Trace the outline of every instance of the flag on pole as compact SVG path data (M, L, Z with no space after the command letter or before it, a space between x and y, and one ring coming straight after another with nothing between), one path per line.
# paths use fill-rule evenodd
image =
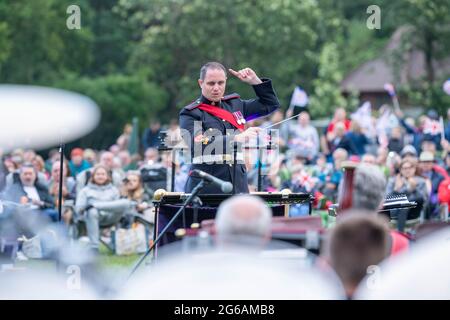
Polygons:
M292 95L290 104L290 108L292 108L295 106L305 107L308 103L308 97L305 91L303 90L298 86L296 86Z
M394 85L390 83L386 83L384 84L384 88L388 93L391 97L397 96L396 95L396 93Z
M448 79L444 82L443 87L444 92L448 95L450 95L450 78Z
M437 135L441 134L441 131L442 133L444 129L443 128L440 121L429 119L427 119L424 124L423 131L424 134Z
M355 112L351 114L351 119L359 124L359 125L363 130L367 136L371 137L376 135L376 131L372 120L371 109L371 105L370 101L365 101Z

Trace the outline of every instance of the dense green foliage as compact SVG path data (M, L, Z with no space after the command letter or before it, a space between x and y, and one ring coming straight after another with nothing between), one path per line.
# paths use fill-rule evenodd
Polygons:
M0 83L16 83L55 86L80 92L90 96L102 109L102 123L94 133L82 139L79 144L98 148L110 145L121 132L124 124L137 115L142 129L151 117L157 117L164 121L177 117L178 109L196 98L199 93L196 81L200 65L211 60L217 60L232 68L251 67L260 75L272 78L283 107L287 107L292 91L296 85L301 85L311 95L311 108L314 116L330 116L336 105L348 106L348 102L339 93L339 83L345 75L362 63L380 55L390 36L399 26L410 25L411 34L403 39L403 48L420 47L429 61L449 54L449 2L444 0L350 1L315 0L92 0L0 0ZM444 78L437 76L432 64L427 64L427 76L412 88L402 88L414 103L443 110L448 107L448 100L440 89ZM70 30L66 27L67 7L73 3L81 7L81 30ZM370 30L366 27L367 7L375 3L381 7L381 30ZM237 91L244 97L252 95L252 89L229 77L228 92ZM395 64L401 65L401 59L393 59Z

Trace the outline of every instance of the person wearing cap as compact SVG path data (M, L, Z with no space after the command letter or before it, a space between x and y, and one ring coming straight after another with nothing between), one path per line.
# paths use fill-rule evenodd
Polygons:
M426 217L431 218L435 217L438 213L438 207L439 203L438 198L438 194L439 186L445 178L442 174L437 171L435 167L435 159L434 154L428 151L424 151L420 154L419 161L419 174L427 179L431 182L431 189L429 203L428 207L426 211Z
M71 174L74 178L81 172L92 167L91 166L84 158L84 153L83 149L79 148L76 148L71 151L71 159L69 162L69 167Z
M407 145L405 146L404 146L400 153L402 159L406 157L410 157L417 158L418 155L417 152L416 148L412 145Z

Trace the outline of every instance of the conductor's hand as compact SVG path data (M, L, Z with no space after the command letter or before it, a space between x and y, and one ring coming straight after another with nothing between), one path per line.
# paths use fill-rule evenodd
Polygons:
M229 69L229 72L236 77L242 81L251 85L256 85L262 83L261 79L260 79L252 69L247 67L238 71L232 70L234 69Z
M262 128L256 127L250 127L250 128L239 134L238 134L234 137L234 141L235 141L239 143L243 143L249 140L257 137L263 130Z

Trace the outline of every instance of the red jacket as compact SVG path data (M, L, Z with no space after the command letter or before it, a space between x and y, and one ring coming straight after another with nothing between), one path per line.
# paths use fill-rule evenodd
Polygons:
M391 254L389 255L393 256L406 250L409 248L409 240L406 235L395 230L391 230L390 234L391 236Z
M439 203L447 203L450 207L450 178L447 178L441 182L439 186L438 193L438 197Z

